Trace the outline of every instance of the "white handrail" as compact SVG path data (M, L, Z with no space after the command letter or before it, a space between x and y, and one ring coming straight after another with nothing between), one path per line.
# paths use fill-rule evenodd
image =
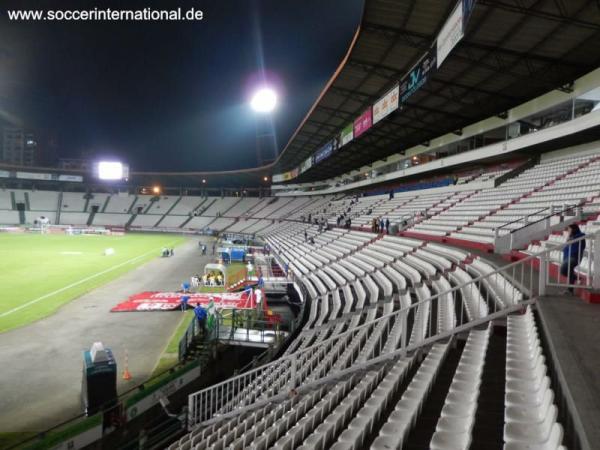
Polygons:
M512 250L520 248L533 240L543 238L557 229L562 228L574 222L581 220L583 216L583 207L579 204L574 205L563 205L562 209L556 211L554 206L545 207L494 229L494 246L496 253L506 253ZM539 217L545 210L550 212L537 220L529 221L529 217ZM567 211L574 211L574 213L569 219L565 219ZM511 225L520 223L524 224L518 228L507 228ZM559 217L559 223L552 224L552 218ZM504 234L500 233L503 229L508 231Z
M465 282L391 313L386 314L340 333L318 340L319 333L332 333L331 326L324 326L322 330L316 329L309 338L316 338L317 342L243 374L235 376L189 396L189 413L188 426L192 427L211 418L216 414L223 415L243 410L250 405L278 396L311 380L316 380L346 370L357 354L367 348L364 344L368 339L374 339L374 345L368 346L371 354L363 358L366 364L387 360L391 357L404 356L408 353L439 340L515 311L535 301L538 295L544 295L550 279L543 263L555 249L548 249ZM437 332L437 308L432 307L434 302L443 296L451 298L457 314L455 329ZM389 336L396 321L400 321L401 334L398 348L387 354L382 353L384 346L383 336ZM423 337L412 337L407 328L415 329L415 324L423 328ZM542 262L539 272L534 272L534 264L537 260ZM600 231L593 236L596 243L600 241ZM585 237L564 244L563 247L586 238Z

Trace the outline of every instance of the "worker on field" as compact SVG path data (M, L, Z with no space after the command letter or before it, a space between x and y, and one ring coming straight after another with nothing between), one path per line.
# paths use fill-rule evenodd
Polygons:
M196 307L194 309L194 313L197 320L198 326L199 329L202 330L203 335L206 335L206 325L207 311L198 303Z
M188 306L189 298L191 298L187 295L184 295L180 297L180 301L181 311L186 311Z

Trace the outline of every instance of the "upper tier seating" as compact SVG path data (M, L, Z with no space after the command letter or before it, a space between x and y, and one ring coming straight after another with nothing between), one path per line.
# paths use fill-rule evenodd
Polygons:
M4 210L8 210L12 209L11 192L10 190L2 189L0 189L0 211Z
M228 217L240 217L246 214L249 210L257 205L262 199L255 197L248 197L240 200L240 201L227 211L225 215Z
M178 196L160 196L154 198L158 200L152 202L149 208L145 213L148 214L159 214L161 215L167 213L174 204L179 201L180 197ZM137 204L133 207L137 206Z
M60 224L63 225L78 225L76 226L86 225L89 217L89 213L79 212L73 212L75 213L67 212L61 212L60 219Z
M230 208L241 200L240 198L236 197L207 197L207 206L203 205L201 208L201 215L208 217L215 217L219 215L224 215Z
M19 224L19 216L18 211L13 211L7 210L9 211L0 211L0 225L15 225Z
M64 212L80 213L84 212L84 210L86 203L86 199L84 198L84 194L80 193L72 192L65 192L62 194L61 213Z
M136 196L125 194L112 194L106 206L106 209L102 212L109 213L128 213L131 209L133 205L136 200ZM126 219L124 223L128 222ZM118 222L122 222L121 220Z
M442 221L452 214L463 214L468 221L446 229L454 237L481 242L490 243L494 242L494 229L502 227L501 234L506 233L511 229L523 226L523 222L516 222L507 226L510 222L517 221L527 215L533 214L528 221L535 221L549 214L549 210L540 210L554 205L559 206L576 204L585 199L590 199L600 194L600 190L595 183L592 173L597 172L600 162L596 161L597 156L583 156L585 157L565 158L543 162L531 168L497 188L482 190L460 204L449 209L447 214L443 213L429 222ZM419 224L414 229L419 231ZM460 227L460 231L453 231Z
M36 190L34 191L28 191L29 203L29 209L32 211L56 211L58 206L58 200L59 196L57 191L40 191Z
M195 210L202 204L206 201L206 197L186 196L182 196L178 203L176 204L170 212L169 215L180 216L187 216Z

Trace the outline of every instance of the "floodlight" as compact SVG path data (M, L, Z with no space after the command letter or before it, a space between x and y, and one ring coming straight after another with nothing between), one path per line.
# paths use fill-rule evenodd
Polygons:
M99 179L104 180L122 180L125 176L125 172L123 164L119 162L102 161L98 163L98 167L97 174Z
M253 110L260 113L268 113L272 112L275 108L277 103L277 95L273 89L266 87L264 87L256 91L251 100L250 104Z

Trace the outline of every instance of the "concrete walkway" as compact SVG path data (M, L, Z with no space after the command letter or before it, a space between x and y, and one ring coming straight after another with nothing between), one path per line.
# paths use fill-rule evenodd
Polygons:
M174 258L157 258L135 269L121 277L65 305L55 314L33 324L0 335L0 432L41 431L81 413L80 400L83 360L82 351L96 341L101 341L113 350L118 362L120 393L148 379L168 341L181 319L181 311L111 313L109 309L130 295L147 290L177 290L184 279L188 279L192 273L201 273L210 256L200 256L197 237L176 248ZM126 383L119 377L123 369L125 349L129 355L129 367L134 379Z
M540 299L537 305L543 324L550 349L555 354L559 364L559 369L569 392L572 398L584 431L592 448L599 448L600 438L600 343L597 332L600 328L600 309L598 305L588 304L576 297L549 295Z

